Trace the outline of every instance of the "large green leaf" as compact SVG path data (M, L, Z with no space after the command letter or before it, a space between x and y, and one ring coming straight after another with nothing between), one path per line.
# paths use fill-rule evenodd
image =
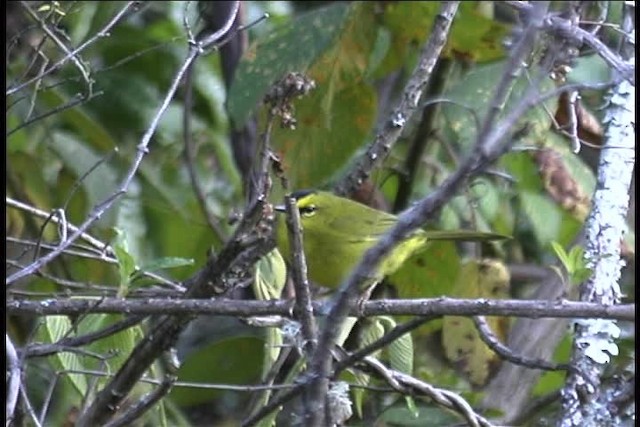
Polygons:
M448 56L457 56L478 62L484 62L498 59L504 56L504 50L501 44L509 30L508 26L494 20L478 9L477 2L462 2L454 20L443 55ZM408 1L404 2L386 2L383 18L383 24L389 31L391 35L391 46L385 59L379 71L380 75L386 74L402 66L406 61L408 55L417 51L417 46L422 46L430 33L434 19L441 6L439 2L427 2Z
M54 343L67 336L71 330L72 324L67 316L46 316L43 327L38 330L40 340L46 343ZM79 372L88 368L83 362L83 358L76 353L60 351L49 357L49 360L57 371L74 371ZM87 395L88 387L88 383L87 378L84 374L76 373L70 373L61 376L72 384L73 388L78 394L77 398L80 399Z
M91 208L106 199L117 191L118 183L118 177L116 172L108 162L103 161L108 154L99 154L74 134L60 131L52 133L50 148L54 150L62 160L65 167L77 177L83 177L82 186ZM115 212L109 209L100 220L104 223L109 224L113 222ZM87 174L88 170L97 165L96 167Z
M467 74L443 94L443 98L453 102L441 104L442 111L446 120L448 130L452 133L451 138L459 143L464 148L470 149L478 130L478 122L482 122L491 103L495 90L504 72L505 62L501 61L494 63L479 65ZM519 143L537 143L547 133L552 121L552 116L548 113L556 110L557 99L553 98L547 101L544 106L540 105L530 109L526 112L518 123L522 125L525 121L529 126L529 131L526 138ZM530 79L526 72L516 79L505 103L502 107L500 116L505 116L521 101L530 87ZM554 85L550 79L545 79L538 90L542 92L553 89Z
M201 383L234 384L238 385L256 383L260 377L264 347L264 341L256 338L248 337L240 337L225 340L208 345L189 355L182 364L178 372L178 381L183 381ZM221 396L226 391L207 388L174 387L170 393L170 397L178 404L182 406L191 406L206 402Z
M81 137L83 141L89 144L94 148L100 150L108 150L113 149L119 145L113 137L110 129L102 121L102 117L92 114L86 104L67 109L54 116L55 118L59 119L64 123L74 132ZM55 87L48 90L44 90L39 93L39 99L41 103L51 110L71 102L71 98L61 90ZM105 98L98 96L94 102L106 102Z
M460 265L460 260L453 242L438 241L430 244L413 255L393 274L388 279L397 289L399 298L426 298L437 297L450 294Z
M529 153L518 152L508 154L502 158L502 163L515 179L517 191L517 199L532 228L537 241L543 247L548 245L555 240L565 247L571 243L580 227L580 222L550 198L545 191L536 165ZM588 174L584 171L585 176L584 181L588 183Z
M375 117L376 105L376 97L372 88L366 83L349 86L332 95L328 94L329 86L321 86L310 96L298 101L296 108L296 115L299 124L296 130L276 129L273 134L273 144L283 159L292 188L301 188L318 187L345 165L358 148L362 146L370 132ZM327 110L318 107L329 95L332 99L332 107Z
M143 336L142 328L138 325L124 330L92 343L87 348L96 353L103 355L106 359L103 361L92 358L86 358L85 365L114 374L119 369L128 357L135 345ZM78 335L82 335L98 331L123 320L125 316L117 314L92 314L84 317L79 323L77 329Z
M229 91L228 106L229 113L236 126L242 126L251 112L262 98L269 87L286 73L294 71L303 72L323 53L341 30L350 9L349 4L337 3L328 7L308 13L284 25L255 43L245 52L237 70L233 83Z

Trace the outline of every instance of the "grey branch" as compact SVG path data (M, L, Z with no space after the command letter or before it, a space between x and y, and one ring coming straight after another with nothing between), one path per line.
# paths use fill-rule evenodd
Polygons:
M620 302L621 295L619 283L623 262L620 257L620 242L627 227L626 219L629 197L629 189L635 163L635 87L627 79L610 90L604 120L606 124L605 141L599 163L596 189L593 199L591 212L586 223L587 243L585 257L588 267L594 272L580 288L580 300L586 302L594 302L613 307ZM615 341L619 336L619 328L613 320L588 319L575 322L575 331L571 360L572 370L562 391L563 412L561 426L570 427L585 425L616 425L616 415L609 410L610 403L608 394L602 387L602 377L612 355L617 354L618 349ZM624 5L622 30L629 36L635 32L632 8ZM630 43L623 43L622 52L633 64L635 52Z
M353 307L347 314L352 315L361 315L365 317L389 315L436 316L448 315L457 316L506 316L532 318L589 318L612 319L624 321L635 321L635 304L607 305L596 303L560 300L556 301L538 300L516 300L460 299L441 297L443 298L422 299L374 300L363 303L361 308ZM38 301L22 300L9 300L6 304L6 312L10 315L34 315L38 316L61 315L75 315L87 313L128 313L132 315L154 315L163 314L171 316L194 315L210 315L248 317L273 315L290 316L295 302L288 300L272 300L264 301L232 300L223 298L211 299L171 299L161 298L125 299L119 298L83 299L75 297L42 300ZM316 315L323 312L325 303L315 301L312 306Z
M371 145L346 177L336 187L336 192L343 195L352 193L370 174L374 168L382 163L399 137L411 117L418 109L423 90L426 86L430 79L437 60L446 42L450 27L457 10L459 2L452 1L443 3L439 13L436 17L431 34L421 51L417 65L406 85L399 104L393 111Z
M6 403L5 417L7 421L7 425L9 425L14 415L17 403L19 391L21 386L21 376L22 371L16 350L7 333L6 335L6 360L7 370Z

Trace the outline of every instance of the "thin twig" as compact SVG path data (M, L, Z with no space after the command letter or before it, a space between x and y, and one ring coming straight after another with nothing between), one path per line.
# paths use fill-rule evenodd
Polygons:
M241 427L250 427L255 425L262 419L270 414L284 404L298 396L302 388L302 384L294 385L291 389L284 391L277 395L257 412L252 414L242 421Z
M525 26L520 37L514 44L504 68L502 75L497 86L494 90L494 95L478 134L477 141L483 141L488 140L499 114L503 109L517 78L525 65L525 60L532 50L544 17L549 6L549 1L541 1L534 3L528 16L528 21Z
M130 183L136 174L144 157L148 152L148 146L164 112L166 111L185 73L194 60L199 56L200 49L191 48L189 53L173 80L171 85L163 101L137 147L137 152L127 173L116 191L110 196L100 203L96 205L88 215L87 218L67 240L61 243L59 247L43 257L32 263L28 266L6 278L6 285L9 285L33 273L41 268L57 257L109 209L122 195L126 193Z
M193 75L195 68L191 67L185 76L185 89L183 113L183 129L184 155L186 166L190 179L193 190L201 210L209 226L221 243L225 240L225 234L221 228L219 219L215 217L208 205L206 195L200 183L196 170L196 156L191 129L191 118L193 90Z
M431 135L435 129L435 120L440 106L435 102L430 102L422 104L422 114L421 119L414 136L413 136L406 156L404 160L403 172L398 183L398 188L394 203L393 212L398 212L405 209L408 205L417 172ZM428 84L426 97L431 98L439 97L443 93L447 76L451 69L452 61L445 61L441 60L437 65L434 72L432 81Z
M571 25L568 21L556 16L554 16L545 21L547 29L559 32L561 36L571 40L581 41L585 43L595 50L609 66L618 72L626 80L631 84L635 86L635 68L633 64L625 62L620 56L615 53L597 37L589 31L583 29L577 25ZM625 37L629 37L627 34Z
M84 346L122 331L136 325L144 320L144 316L134 314L118 322L108 326L100 330L79 336L63 338L55 343L47 344L29 344L23 351L26 357L40 357L54 354L59 351L59 347L75 347Z
M341 195L350 194L366 180L377 165L381 164L401 134L412 115L418 108L423 89L429 80L438 58L446 42L448 33L459 5L458 1L444 2L435 18L432 30L420 54L418 63L405 87L401 100L365 154L357 162L350 172L336 187L336 192ZM384 236L377 245L366 253L361 263L347 282L343 284L335 295L325 326L320 334L317 349L310 363L309 388L308 395L310 401L315 402L312 418L304 421L309 425L317 427L325 424L326 408L325 401L329 387L328 379L332 364L331 351L332 347L359 289L359 284L363 282L369 271L375 271L379 262L393 247L394 243L387 240ZM388 235L392 235L395 230L401 229L400 221ZM397 241L404 237L403 233L396 237Z
M36 122L69 109L100 96L105 92L99 91L97 92L93 92L89 94L77 94L74 100L62 105L53 108L37 116L23 122L7 132L6 137L8 138L16 132Z
M38 419L32 404L31 403L26 389L25 384L21 384L20 388L20 392L22 400L23 406L26 410L26 411L30 416L33 423L35 427L42 427L42 425Z
M166 375L164 379L158 387L138 400L133 406L129 408L119 417L111 422L105 424L105 427L118 427L131 425L161 399L169 393L175 381L176 376L170 375Z
M482 427L489 427L493 426L488 420L475 412L469 403L456 393L448 390L435 387L410 375L388 368L380 361L372 357L366 357L363 362L381 377L385 379L390 386L403 395L416 393L427 396L435 403L457 413L466 420L469 426Z
M621 302L620 277L623 264L620 258L620 242L628 227L626 219L628 207L629 189L635 163L635 85L627 79L611 89L606 96L607 105L603 120L606 124L605 139L598 167L597 183L590 213L585 224L587 244L584 259L592 274L580 286L580 300L611 306ZM562 391L562 418L559 425L566 427L597 424L607 425L617 423L617 415L610 412L610 394L602 387L603 376L612 354L617 354L618 349L616 341L619 337L619 329L615 322L596 319L575 321L571 360L572 367ZM622 29L627 34L620 47L623 58L631 64L635 62L635 47L632 38L635 33L635 6L624 3L622 17Z
M338 373L377 351L404 335L419 327L425 323L438 317L439 316L420 316L395 327L380 338L360 349L350 354L346 357L340 360L335 366L335 372Z
M35 20L40 26L40 27L49 37L66 55L65 57L70 58L83 77L88 86L89 94L91 93L91 89L92 83L89 70L87 70L81 60L73 54L71 52L69 48L58 37L31 7L28 2L22 0L21 4L34 21ZM44 76L45 72L38 74ZM8 92L6 96L10 95Z
M300 321L303 340L303 350L308 358L314 352L317 342L317 328L313 312L312 301L309 282L307 275L307 266L304 252L302 230L299 212L294 198L290 196L285 197L286 220L289 233L289 242L291 249L293 261L292 264L292 278L295 289L295 303L294 315Z
M71 51L66 55L42 73L37 75L25 82L21 84L8 89L5 96L9 96L17 92L23 88L44 77L54 71L58 69L73 57L76 61L76 55L100 38L107 37L112 29L124 16L130 9L137 7L141 3L138 1L131 1L126 3L121 10L99 31L92 37L77 48Z
M9 426L12 422L17 404L19 391L21 387L21 367L16 350L8 334L6 334L5 337L7 374L6 397L5 417L7 426Z
M87 233L82 231L78 235L81 239L88 243L96 249L100 255L96 259L114 264L118 263L114 251L109 244L103 242ZM45 219L49 218L49 213L41 210L34 207L13 199L7 196L6 199L6 205L25 211L37 217ZM184 289L174 282L154 273L141 271L143 275L157 281L162 284L167 285L178 291L183 291ZM68 253L79 256L89 257L89 254L83 254L69 251L66 249L72 245L68 243L60 253ZM80 228L67 222L67 228L77 234ZM51 223L60 224L57 217L51 217ZM59 250L59 246L55 247L49 247L53 250Z
M231 271L245 271L271 248L266 199L266 193L270 187L266 170L261 172L266 177L255 202L249 203L242 219L232 238L226 244L216 258L210 257L203 269L185 283L187 289L186 298L208 298L218 293L230 291L229 285L222 280ZM172 346L180 333L194 316L191 314L174 317L166 316L161 317L158 322L138 344L116 374L96 396L93 401L80 416L77 425L86 426L105 423L113 414L115 410L130 392L132 388L160 353ZM179 81L196 58L222 38L229 29L236 18L239 2L234 2L234 13L230 14L222 28L213 35L205 37L203 41L190 46L190 51L175 80ZM146 144L142 144L141 151L146 149ZM176 83L172 87L171 92L175 91ZM173 95L167 95L168 100Z
M536 369L551 371L566 370L570 369L569 365L565 363L553 363L546 360L530 358L522 355L516 354L508 347L501 343L490 328L483 316L473 316L473 321L483 342L492 350L502 358L514 364Z

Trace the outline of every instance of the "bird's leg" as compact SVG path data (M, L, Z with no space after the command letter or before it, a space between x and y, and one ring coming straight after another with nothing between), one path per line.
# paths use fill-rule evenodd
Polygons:
M364 304L370 299L373 292L376 287L380 281L375 279L371 284L367 285L361 293L359 294L357 302L357 309L358 317L364 317Z

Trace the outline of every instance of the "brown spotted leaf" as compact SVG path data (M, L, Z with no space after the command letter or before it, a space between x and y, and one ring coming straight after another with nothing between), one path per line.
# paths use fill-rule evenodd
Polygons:
M486 383L492 370L499 361L498 356L481 340L480 336L471 319L467 317L445 316L443 320L442 341L445 351L446 357L468 376L468 380L475 385L480 386ZM467 261L461 269L451 296L462 298L475 298L498 299L506 298L508 294L510 275L504 264L496 260L485 259ZM507 319L503 317L486 317L487 322L493 332L500 340L504 341L506 335Z

